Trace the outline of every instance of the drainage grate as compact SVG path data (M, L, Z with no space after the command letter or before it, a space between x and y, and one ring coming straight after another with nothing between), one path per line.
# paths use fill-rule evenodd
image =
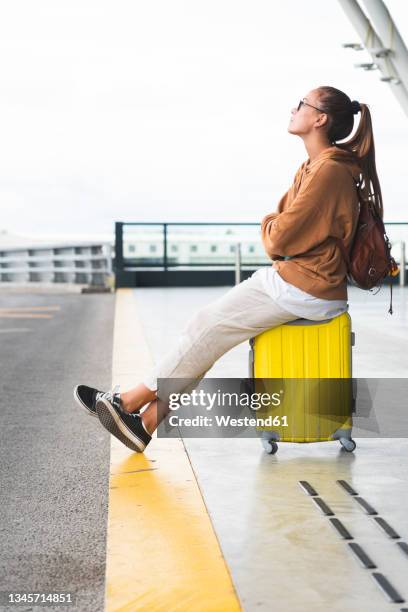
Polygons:
M370 569L376 569L377 567L368 555L360 545L356 543L349 543L348 545L358 559L365 568Z
M326 503L319 497L312 497L313 502L315 503L324 515L329 516L334 516L334 513Z
M353 537L344 525L339 519L335 518L330 518L329 520L339 534L343 539L350 540L354 539Z
M397 544L404 553L408 556L408 544L406 542L402 541L398 542L397 543Z
M358 494L352 486L344 480L337 480L336 482L348 493L352 496L357 496Z
M399 535L386 520L379 516L377 511L363 498L344 480L335 481L364 509L367 514L373 516L375 522L391 539L400 539ZM405 603L405 601L396 589L382 573L378 572L370 572L376 583L389 600L393 603ZM314 503L325 516L335 516L335 514L328 505L318 494L312 485L307 481L299 481L300 485L307 494L312 497ZM355 542L347 542L349 548L364 568L372 570L378 567L361 546ZM354 538L342 522L336 518L329 518L330 522L340 536L345 540L353 540ZM397 544L404 554L408 556L408 544L400 540ZM408 612L408 608L401 608L399 612Z
M311 496L317 496L318 494L316 491L309 482L305 481L301 480L303 481L299 481L300 486L301 486L306 493Z
M405 603L405 601L398 592L383 574L375 572L373 572L372 575L377 584L392 603Z
M364 498L357 496L352 498L365 510L367 514L372 515L377 515L378 513Z
M386 520L381 517L375 516L374 520L390 538L396 539L400 538L399 534L392 528Z

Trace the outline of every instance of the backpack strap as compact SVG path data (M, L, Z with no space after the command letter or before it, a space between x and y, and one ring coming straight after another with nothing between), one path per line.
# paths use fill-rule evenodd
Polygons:
M388 313L392 315L393 314L392 303L392 280L391 275L389 279L390 285L390 291L391 295L390 300L390 307L388 311Z

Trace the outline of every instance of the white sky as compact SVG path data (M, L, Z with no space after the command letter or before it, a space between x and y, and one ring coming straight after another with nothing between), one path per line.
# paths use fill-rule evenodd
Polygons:
M297 167L307 156L302 140L286 132L291 108L310 89L322 84L335 86L371 106L376 143L377 167L382 185L386 220L408 220L406 178L408 154L408 119L377 71L365 72L352 66L368 56L341 47L341 43L360 40L336 0L299 0L280 2L265 0L35 0L18 0L2 4L0 15L0 166L1 228L18 233L110 233L114 221L260 221L264 215L276 209L279 198L290 185ZM408 3L404 0L386 1L404 38L408 42Z

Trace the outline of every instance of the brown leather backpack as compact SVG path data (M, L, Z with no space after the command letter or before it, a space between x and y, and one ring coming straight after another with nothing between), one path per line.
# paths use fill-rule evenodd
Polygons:
M393 315L392 304L392 286L391 277L399 273L399 268L391 254L391 245L386 233L383 221L374 209L370 195L366 196L361 187L361 183L356 183L359 198L360 212L349 256L342 240L337 238L338 243L347 265L347 278L350 283L362 289L369 290L375 287L379 290L385 278L389 276L391 295L389 313Z

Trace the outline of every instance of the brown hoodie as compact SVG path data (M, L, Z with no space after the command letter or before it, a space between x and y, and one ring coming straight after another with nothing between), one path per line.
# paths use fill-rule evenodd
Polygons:
M261 234L264 248L282 278L302 290L316 297L330 300L347 299L346 265L334 237L342 238L348 253L350 248L358 220L359 208L355 183L361 171L358 161L353 154L334 145L322 151L311 163L310 158L302 164L296 173L293 184L278 203L277 211L267 215L262 219Z

